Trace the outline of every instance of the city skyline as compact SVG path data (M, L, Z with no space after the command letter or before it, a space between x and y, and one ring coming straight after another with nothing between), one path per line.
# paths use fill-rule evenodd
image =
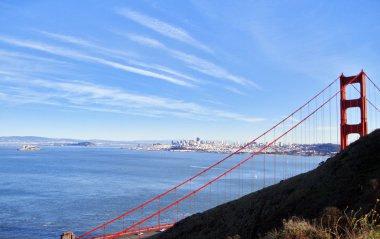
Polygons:
M56 138L101 139L112 140L165 140L185 138L196 138L241 141L248 141L288 114L341 74L354 75L363 69L376 80L380 74L378 67L380 48L376 41L380 35L379 20L376 14L380 4L375 1L360 2L348 1L335 1L302 2L296 1L270 2L241 1L239 5L232 2L207 1L140 1L124 3L117 1L100 2L87 0L56 2L46 1L17 3L3 0L0 4L0 78L1 136L20 135L32 135ZM363 12L352 17L352 12Z

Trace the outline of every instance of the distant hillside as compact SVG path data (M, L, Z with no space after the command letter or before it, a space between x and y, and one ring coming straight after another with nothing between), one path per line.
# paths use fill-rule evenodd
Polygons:
M73 142L77 141L75 139L57 138L51 138L35 136L2 136L4 137L0 137L0 142L52 142L56 141L63 142Z
M197 238L224 239L228 236L237 234L243 238L255 238L274 228L281 226L282 220L294 216L309 219L317 218L326 207L333 206L343 210L348 207L355 210L361 208L365 211L373 207L377 198L380 198L380 130L379 129L351 144L347 149L326 161L323 165L312 171L294 177L272 186L209 210L186 218L165 232L156 237L160 239L190 239Z
M157 141L152 140L130 141L117 141L109 140L89 139L85 140L81 139L58 138L53 138L33 136L2 136L0 139L0 144L16 145L23 144L42 144L46 145L59 144L76 144L82 142L89 142L93 143L97 145L114 145L118 146L133 145L141 144L141 145L157 143L169 143L169 140L155 140Z

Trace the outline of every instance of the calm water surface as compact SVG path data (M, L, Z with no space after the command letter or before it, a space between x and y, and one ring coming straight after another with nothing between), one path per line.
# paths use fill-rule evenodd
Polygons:
M90 229L108 220L175 185L191 176L224 157L225 154L202 153L192 152L137 151L114 148L82 147L45 147L40 151L17 151L15 147L4 147L0 148L0 238L40 238L59 238L61 232L71 230L79 233ZM255 179L255 185L242 193L247 193L252 189L256 190L289 176L308 170L316 166L324 158L316 157L283 157L265 156L261 155L232 177L231 181L247 173L247 180ZM204 177L204 182L219 174L248 155L239 155ZM261 179L266 174L266 182Z

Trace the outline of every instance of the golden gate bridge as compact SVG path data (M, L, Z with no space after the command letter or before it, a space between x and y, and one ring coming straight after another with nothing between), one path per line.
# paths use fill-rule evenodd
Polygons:
M374 130L380 126L380 89L375 82L362 70L358 75L346 77L342 74L300 107L290 114L280 120L266 131L243 146L215 163L159 195L136 206L116 217L77 236L71 232L67 232L62 235L62 239L98 239L127 238L133 235L137 239L153 233L159 233L171 227L177 222L186 217L196 213L201 212L244 195L274 184L282 180L299 174L297 167L303 167L304 171L310 170L314 167L310 159L309 163L304 161L297 163L297 156L290 160L288 155L292 155L292 149L299 145L320 145L324 147L325 154L320 155L320 157L333 156L334 152L334 144L340 144L341 150L345 149L348 144ZM260 164L260 170L254 170L252 166ZM302 152L307 156L311 152ZM219 174L215 174L216 169Z

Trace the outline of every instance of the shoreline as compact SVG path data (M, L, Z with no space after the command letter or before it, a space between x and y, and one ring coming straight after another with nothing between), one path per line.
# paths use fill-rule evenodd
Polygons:
M181 150L175 149L177 150L157 149L145 149L127 148L123 148L121 149L125 149L137 151L154 151L179 152L187 153L188 152L206 153L223 154L231 154L235 152L236 151L217 151L197 150L190 150L192 149ZM324 156L328 156L330 157L336 154L336 152L332 152L323 154L315 154L307 153L309 154L295 153L285 153L279 154L276 152L261 152L260 155L266 155L285 156L300 156L309 157ZM255 152L239 152L235 154L252 154Z

